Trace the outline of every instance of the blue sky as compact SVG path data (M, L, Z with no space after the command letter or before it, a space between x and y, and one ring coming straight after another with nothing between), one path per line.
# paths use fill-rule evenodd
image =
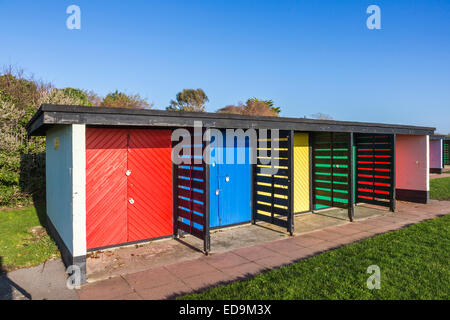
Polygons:
M329 114L335 119L433 126L443 133L450 133L450 1L235 1L231 0L147 1L56 0L24 1L0 0L0 65L13 64L44 80L53 82L57 87L75 87L92 90L102 95L116 89L130 93L137 93L154 103L156 108L165 108L182 88L203 88L210 99L207 112L254 97L272 99L282 108L282 116L303 117L318 112ZM67 30L66 25L66 7L76 3L81 9L81 30ZM366 7L376 3L381 9L381 30L369 30L366 26Z

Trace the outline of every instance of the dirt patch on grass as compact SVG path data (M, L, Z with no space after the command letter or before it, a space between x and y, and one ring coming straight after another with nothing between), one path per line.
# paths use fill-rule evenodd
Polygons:
M33 236L33 237L29 239L29 241L36 242L40 241L40 239L47 235L47 233L44 227L40 226L37 226L33 227L28 230Z

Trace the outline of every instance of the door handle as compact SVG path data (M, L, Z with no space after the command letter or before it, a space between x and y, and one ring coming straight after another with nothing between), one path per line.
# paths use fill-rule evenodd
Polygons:
M130 198L129 201L130 204L134 204L134 199L132 198Z
M131 170L127 170L125 174L127 175L125 176L130 176L131 174Z

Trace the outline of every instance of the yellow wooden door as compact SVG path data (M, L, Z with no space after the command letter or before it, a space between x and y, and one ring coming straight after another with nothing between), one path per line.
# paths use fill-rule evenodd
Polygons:
M302 212L310 210L310 193L309 191L310 187L309 152L309 134L297 132L294 135L294 149L293 153L294 173L294 213Z

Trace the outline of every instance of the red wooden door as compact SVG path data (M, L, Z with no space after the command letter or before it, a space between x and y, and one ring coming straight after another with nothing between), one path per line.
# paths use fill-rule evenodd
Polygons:
M173 234L172 223L172 173L171 150L171 131L167 130L143 130L138 129L129 131L128 152L128 169L131 173L128 177L128 242L165 236Z
M87 248L90 249L165 236L172 234L172 173L171 150L171 131L167 130L87 128L86 135L86 226Z
M86 131L86 226L87 248L89 249L127 242L128 237L127 230L127 178L125 174L127 167L127 130L123 129L109 129L87 128Z

